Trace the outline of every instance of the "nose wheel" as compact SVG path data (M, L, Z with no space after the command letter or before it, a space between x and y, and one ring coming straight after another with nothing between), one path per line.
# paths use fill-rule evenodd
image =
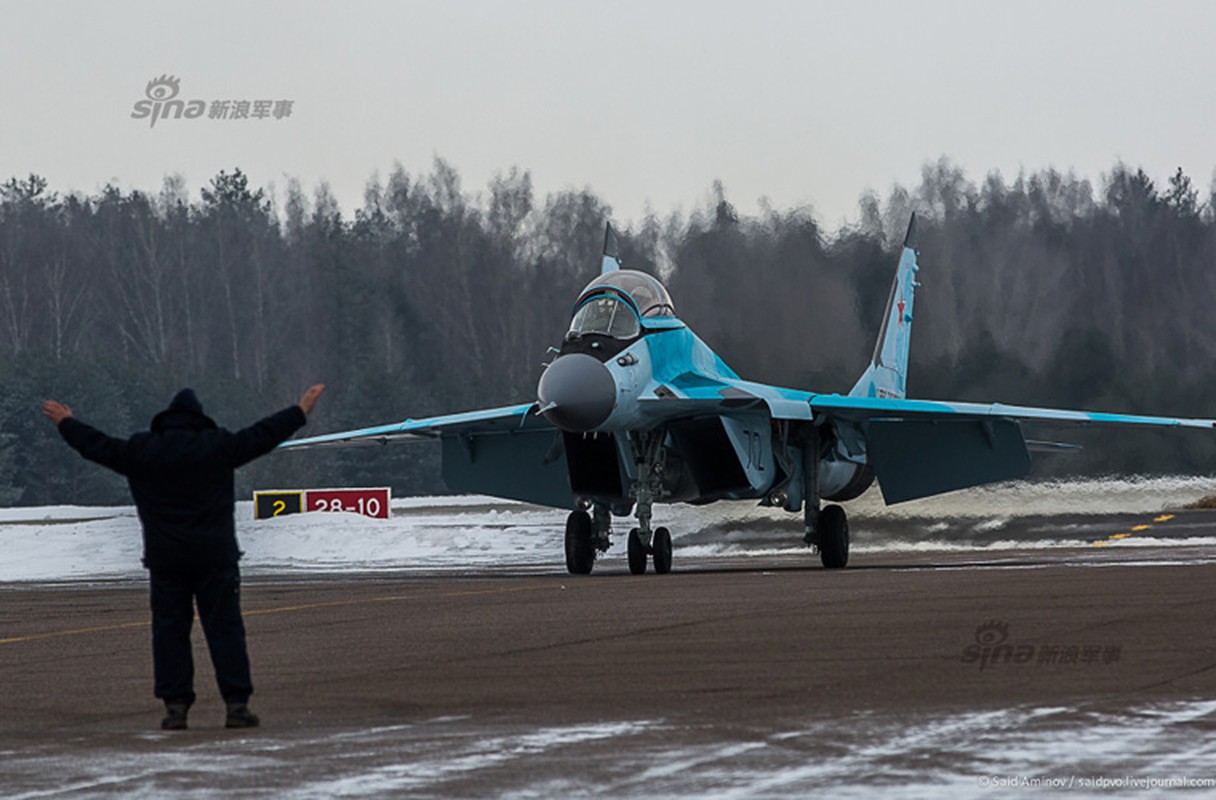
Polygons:
M637 527L630 531L628 542L628 559L630 572L636 576L646 572L648 558L652 558L656 574L668 574L672 569L672 545L670 531L664 527L658 527L653 532L651 545L647 546L643 541L641 532Z
M647 566L648 555L646 546L641 540L639 528L633 528L630 532L628 538L628 561L630 572L635 575L640 575L645 573Z
M652 547L653 563L657 574L666 574L671 571L672 563L672 545L670 533L666 527L655 528Z

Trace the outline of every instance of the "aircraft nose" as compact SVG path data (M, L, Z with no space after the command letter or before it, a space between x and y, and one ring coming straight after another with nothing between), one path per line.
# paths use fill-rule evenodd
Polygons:
M586 432L594 429L603 423L612 412L616 399L616 386L611 373L600 361L586 354L575 353L560 356L549 365L541 376L537 390L541 414L556 426L572 432Z

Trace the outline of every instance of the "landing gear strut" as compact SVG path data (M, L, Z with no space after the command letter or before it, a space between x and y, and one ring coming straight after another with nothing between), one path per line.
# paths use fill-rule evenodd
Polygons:
M672 565L672 547L670 531L666 527L651 528L653 504L663 495L662 476L665 455L663 444L666 435L664 431L658 430L639 434L631 440L637 471L637 477L633 492L636 505L635 515L639 526L631 530L628 543L628 560L631 573L636 575L645 574L648 556L652 558L656 574L668 574Z
M821 510L820 505L818 468L820 460L820 440L817 429L813 428L803 445L804 510L804 542L818 551L824 568L841 569L847 565L849 549L849 531L846 512L840 505L830 505Z

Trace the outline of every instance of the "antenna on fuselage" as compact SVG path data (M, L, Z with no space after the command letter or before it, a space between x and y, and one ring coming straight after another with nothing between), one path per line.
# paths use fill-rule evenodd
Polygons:
M616 235L612 227L611 222L607 222L605 229L601 274L605 274L616 271L621 270L621 262L619 256L619 247Z

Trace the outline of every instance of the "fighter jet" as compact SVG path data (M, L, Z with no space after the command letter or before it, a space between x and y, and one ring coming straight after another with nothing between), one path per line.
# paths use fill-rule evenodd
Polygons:
M1029 474L1031 450L1064 447L1026 439L1022 425L1096 425L1214 429L1215 420L1142 416L1009 405L906 399L908 356L918 271L914 215L909 224L872 358L848 394L824 394L743 380L677 316L674 300L655 276L622 267L610 224L606 229L601 271L576 298L568 331L539 378L535 399L517 405L414 420L293 440L281 448L439 440L444 481L452 491L484 494L570 510L565 529L565 561L570 574L590 574L599 554L608 551L613 517L634 517L627 541L629 571L667 573L672 569L672 536L666 527L654 525L655 504L751 500L803 515L803 540L831 570L847 566L850 528L841 503L858 497L876 481L888 505Z

